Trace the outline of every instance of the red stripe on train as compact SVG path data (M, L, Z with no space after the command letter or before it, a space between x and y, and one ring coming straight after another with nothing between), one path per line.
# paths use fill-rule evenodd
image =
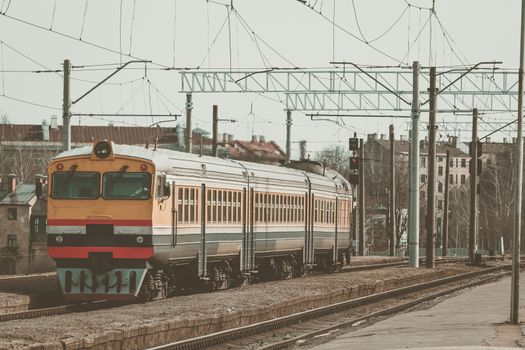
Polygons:
M112 253L113 259L147 259L153 256L153 247L99 247L95 246L91 247L77 247L70 246L66 247L48 247L48 253L52 258L63 259L89 259L89 253L93 252Z
M139 220L117 219L47 219L47 226L84 226L88 224L111 224L117 226L152 226L152 220Z

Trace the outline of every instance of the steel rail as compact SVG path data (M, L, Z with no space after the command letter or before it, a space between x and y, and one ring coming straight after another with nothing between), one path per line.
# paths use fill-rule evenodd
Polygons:
M29 310L0 314L0 323L5 322L24 319L29 319L47 316L61 315L76 312L82 312L91 311L118 306L120 304L115 304L114 302L102 301L93 303L71 304L42 308L37 308ZM361 265L341 269L338 273L345 273L385 268L390 267L395 267L407 265L409 261L403 261L399 262L395 262L375 264ZM460 258L449 258L438 260L437 263L451 263L462 259Z
M271 331L309 319L315 318L331 314L354 307L365 305L378 301L443 285L454 282L487 274L510 269L510 265L495 267L456 275L427 282L399 288L362 297L290 315L241 327L214 333L207 335L175 342L151 348L148 350L181 350L200 349L221 344L230 341L255 335L261 333ZM463 284L460 288L465 288L469 284ZM289 345L293 343L287 343Z

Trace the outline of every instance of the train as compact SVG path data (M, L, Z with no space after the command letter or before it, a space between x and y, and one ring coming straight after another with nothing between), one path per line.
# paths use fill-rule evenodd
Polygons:
M47 236L48 254L56 261L58 279L64 298L69 301L122 300L149 300L166 297L197 286L210 290L223 289L236 285L272 278L287 279L317 269L332 270L349 262L351 247L352 197L350 184L343 176L332 170L313 171L314 163L297 162L291 167L269 165L186 153L166 149L116 144L106 139L89 145L60 153L49 163L47 190Z

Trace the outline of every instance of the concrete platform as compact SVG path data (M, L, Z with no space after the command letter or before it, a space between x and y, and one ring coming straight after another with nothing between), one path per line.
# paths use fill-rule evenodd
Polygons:
M403 257L378 256L352 256L350 260L349 266L351 267L367 265L380 264L399 262L407 261L407 259Z
M470 289L436 304L429 308L408 312L385 319L370 326L338 335L328 342L312 346L306 348L319 350L350 349L448 349L453 348L474 349L497 348L513 348L525 346L525 323L518 325L511 325L507 323L510 316L510 291L511 279L508 277L494 283ZM525 321L525 272L520 275L520 318Z

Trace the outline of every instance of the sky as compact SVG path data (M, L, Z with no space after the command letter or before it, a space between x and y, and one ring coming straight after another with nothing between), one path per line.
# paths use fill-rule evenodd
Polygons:
M152 60L147 64L131 64L73 106L73 113L93 114L93 117L72 117L73 125L150 125L169 117L97 117L98 114L181 114L177 121L165 122L164 126L184 125L185 94L181 92L180 69L197 68L202 70L233 69L263 70L269 67L331 68L332 61L350 61L364 65L394 66L419 61L422 65L443 67L482 61L503 61L502 68L517 69L519 62L520 1L514 0L317 0L238 0L234 1L178 0L0 0L0 115L5 115L10 122L38 124L56 114L60 124L63 88L62 63L67 57L73 64L71 91L73 101L110 74L121 64L135 59ZM212 105L219 105L219 118L234 119L236 123L220 122L219 133L232 133L236 139L251 139L251 135L262 135L284 147L286 134L284 105L278 101L284 96L236 93L232 94L193 94L193 126L211 131ZM348 138L356 132L360 138L370 133L387 134L389 124L393 123L398 134L407 134L407 120L392 118L352 118L338 124L327 121L312 121L303 112L293 111L292 158L298 157L299 140L307 140L309 153L335 145L347 148ZM440 115L441 120L456 121L458 116ZM436 15L426 25L433 2ZM437 19L442 23L450 38L446 41ZM509 121L510 114L496 117ZM469 135L458 132L461 138Z

